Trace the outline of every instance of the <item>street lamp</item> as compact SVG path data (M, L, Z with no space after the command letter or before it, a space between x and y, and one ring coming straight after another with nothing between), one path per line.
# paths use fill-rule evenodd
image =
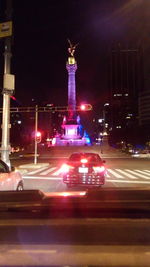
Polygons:
M12 53L11 55L12 29L12 20L11 22L12 14L12 0L7 0L6 3L6 22L1 23L0 28L1 26L0 37L1 38L5 38L5 42L4 63L4 68L3 89L3 105L2 126L2 131L1 152L1 158L9 167L10 169L10 161L9 157L10 149L10 126L11 128L10 121L10 97L14 92L14 87L15 79L14 75L10 74L11 73L10 69L11 65L11 59Z
M109 103L105 103L103 107L103 133L106 133L106 129L105 125L106 121L106 112L105 107L109 106Z
M105 106L109 106L109 103L105 103L104 106L105 108Z

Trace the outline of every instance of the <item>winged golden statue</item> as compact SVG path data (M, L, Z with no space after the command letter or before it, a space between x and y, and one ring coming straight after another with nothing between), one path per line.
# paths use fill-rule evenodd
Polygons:
M74 45L73 45L69 39L67 39L70 46L68 49L69 54L73 57L74 57L75 50L79 43L78 43Z

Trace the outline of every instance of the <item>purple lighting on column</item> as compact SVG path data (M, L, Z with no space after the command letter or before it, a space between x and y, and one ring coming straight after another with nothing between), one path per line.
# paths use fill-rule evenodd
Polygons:
M75 64L70 64L69 60L66 65L66 67L68 71L68 102L69 116L69 120L74 119L76 111L76 90L75 77L75 73L77 69L77 65L75 61L73 63Z

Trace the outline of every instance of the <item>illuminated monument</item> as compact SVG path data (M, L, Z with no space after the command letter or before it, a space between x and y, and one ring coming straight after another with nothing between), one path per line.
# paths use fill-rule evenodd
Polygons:
M70 46L68 49L69 55L68 60L66 64L66 68L68 72L68 116L64 116L62 126L61 124L62 132L62 133L57 135L53 140L53 145L61 145L59 146L73 145L77 146L78 145L82 146L83 145L90 145L90 140L88 136L80 123L80 119L79 115L76 114L76 88L75 75L77 68L77 64L74 55L75 49L77 45L72 45L69 39L68 41Z

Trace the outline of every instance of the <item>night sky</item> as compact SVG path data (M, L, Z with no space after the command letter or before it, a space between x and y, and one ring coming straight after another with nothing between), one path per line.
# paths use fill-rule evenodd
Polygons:
M16 77L16 85L15 96L22 106L26 106L31 104L32 98L41 105L48 103L52 103L56 105L67 105L67 71L65 66L68 55L67 50L68 48L67 37L74 43L80 43L76 50L75 57L77 61L78 67L76 74L77 97L78 103L85 100L93 105L100 105L108 100L108 76L109 52L113 44L118 42L132 46L142 45L147 59L150 54L150 0L58 0L45 0L41 1L31 0L13 0L13 7L14 37L12 49L13 54L12 61L12 72ZM0 73L2 76L3 68L3 54L4 44L1 40L0 47ZM4 1L0 1L0 15L1 21L3 21L4 11ZM149 65L147 62L146 72L150 74Z

